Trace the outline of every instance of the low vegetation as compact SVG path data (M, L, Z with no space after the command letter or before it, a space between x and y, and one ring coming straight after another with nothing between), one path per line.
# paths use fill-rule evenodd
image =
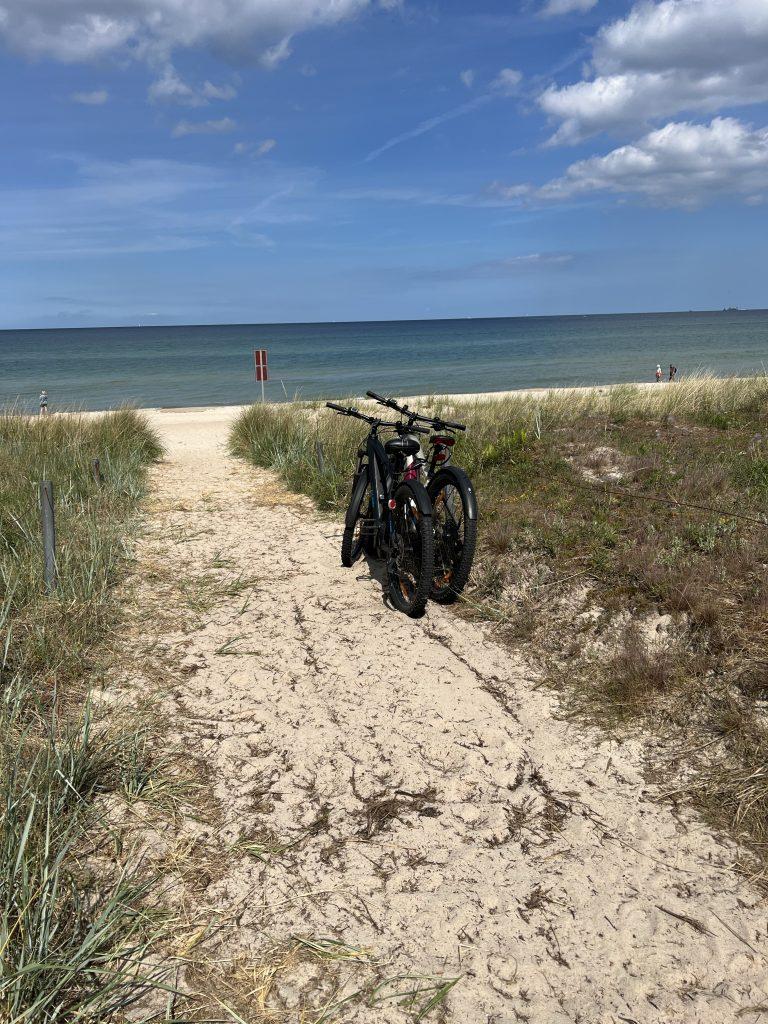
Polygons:
M615 734L639 726L662 732L675 753L665 759L680 772L670 800L690 799L716 827L727 831L755 853L751 866L761 872L768 866L768 728L764 719L768 689L768 377L742 379L701 378L650 388L630 386L483 401L432 400L421 405L467 422L469 430L456 447L456 460L474 476L481 506L480 542L475 574L460 612L494 620L499 638L524 648L560 692L567 710ZM339 512L345 507L354 450L364 432L361 424L326 413L321 403L249 407L236 422L231 438L232 452L278 471L290 487L310 495L322 509ZM322 444L323 468L316 455Z
M93 798L108 791L140 791L143 768L140 740L98 720L89 702L89 688L99 663L100 648L119 613L112 591L125 569L126 543L144 488L146 466L161 455L159 442L142 416L129 410L98 417L68 416L36 419L0 412L0 880L0 1019L8 1024L47 1024L62 1021L107 1021L143 992L139 964L153 937L142 886L123 873L116 877L96 876L82 855L94 825ZM44 589L38 484L43 478L53 482L58 534L58 587L48 595ZM90 461L99 457L104 483L95 479Z

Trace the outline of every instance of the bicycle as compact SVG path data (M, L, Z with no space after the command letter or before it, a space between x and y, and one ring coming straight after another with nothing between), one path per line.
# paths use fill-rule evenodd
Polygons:
M355 409L328 402L326 406L338 414L356 418L369 424L370 429L365 442L358 450L350 503L346 513L341 550L342 565L351 567L362 553L386 560L389 595L395 607L413 618L424 611L433 581L434 539L432 524L432 506L425 487L417 478L404 479L407 461L419 451L420 444L401 423L384 421L364 414ZM393 429L397 436L382 443L378 432ZM417 428L422 434L430 431Z
M465 425L435 417L424 416L393 400L368 391L367 396L407 418L406 431L423 433L416 423L428 423L437 432L430 437L430 456L425 455L417 437L412 438L419 448L408 460L404 479L423 479L433 508L433 524L435 535L434 577L430 597L438 603L447 604L455 602L468 582L474 558L477 538L477 503L472 482L464 470L450 464L456 432L467 430Z

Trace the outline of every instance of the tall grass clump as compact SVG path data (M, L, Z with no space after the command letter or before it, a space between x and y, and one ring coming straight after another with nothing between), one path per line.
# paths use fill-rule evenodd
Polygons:
M0 1019L8 1024L68 1021L106 1021L140 994L144 983L136 971L153 933L138 884L127 877L97 877L80 855L93 821L93 797L123 787L131 770L130 738L95 720L89 701L89 680L109 628L115 624L118 612L112 589L123 573L127 541L144 491L146 467L161 455L160 443L143 416L127 409L97 417L64 416L33 418L0 412ZM58 587L49 595L44 588L38 485L43 478L53 482L58 534ZM105 483L93 480L91 461L99 457Z
M751 846L768 872L768 784L763 767L768 735L761 712L768 690L768 375L728 379L698 376L673 384L585 389L472 400L445 397L417 402L420 410L466 422L468 429L455 446L455 459L474 479L480 508L479 544L472 584L465 594L464 614L492 617L498 624L497 635L524 649L563 692L572 711L613 731L639 724L677 734L718 759L719 771L692 771L691 798L713 822ZM247 409L233 427L233 451L261 465L277 469L290 487L308 494L326 508L344 509L355 450L366 427L319 408L297 405ZM318 438L326 449L326 475L319 472L313 447Z
M294 403L275 406L255 405L243 410L233 425L230 437L230 449L232 453L261 467L276 470L291 490L309 495L322 510L340 510L345 502L352 470L352 460L359 444L365 435L365 424L353 419L343 418L315 403ZM319 466L317 443L323 444L323 470Z

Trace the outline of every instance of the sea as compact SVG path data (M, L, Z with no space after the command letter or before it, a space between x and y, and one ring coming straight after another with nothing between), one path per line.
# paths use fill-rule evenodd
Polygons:
M23 330L0 330L0 405L35 410L41 388L48 391L50 408L108 409L128 404L143 407L184 407L246 404L261 398L261 386L255 382L253 349L267 349L270 378L264 389L268 401L359 396L368 389L400 395L489 392L528 388L653 381L657 362L667 374L670 362L678 367L678 377L707 371L721 376L765 372L768 365L768 310L725 310L721 311L440 320Z

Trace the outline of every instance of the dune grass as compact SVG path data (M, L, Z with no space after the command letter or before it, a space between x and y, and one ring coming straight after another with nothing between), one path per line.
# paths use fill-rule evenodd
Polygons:
M467 422L469 429L456 446L456 461L474 477L480 505L479 547L474 577L459 613L493 619L500 639L523 648L561 692L569 712L614 733L639 724L662 732L681 749L692 780L675 798L689 797L711 821L753 848L763 871L768 865L768 782L763 781L768 735L763 719L768 678L768 376L735 379L698 378L651 387L628 386L472 401L445 398L423 401L422 408ZM339 513L345 508L355 447L365 433L364 424L334 416L317 404L247 408L232 427L232 452L280 473L290 487L310 495L322 509ZM318 440L324 447L325 467L321 473L315 454Z
M96 417L65 416L32 418L0 412L0 816L0 1019L9 1024L68 1021L107 1021L143 992L137 968L151 943L154 925L144 907L142 885L127 876L98 877L80 856L93 825L93 798L108 791L140 789L142 768L133 737L97 720L89 702L89 685L101 648L119 613L112 590L124 571L127 543L144 489L146 466L162 454L158 440L142 416L127 410ZM48 596L43 585L38 481L53 481L58 535L58 588ZM99 485L92 476L91 459L100 458L105 483Z

